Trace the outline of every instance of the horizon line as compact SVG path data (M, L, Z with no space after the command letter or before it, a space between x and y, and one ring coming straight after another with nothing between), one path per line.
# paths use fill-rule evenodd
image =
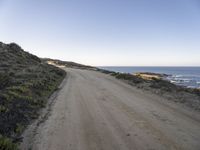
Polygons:
M132 65L134 66L128 65L127 66L125 65L120 66L122 65L117 66L119 65L110 65L108 66L94 66L97 67L200 67L200 66L190 66L192 65L188 66L142 66L144 65L138 66L136 66Z

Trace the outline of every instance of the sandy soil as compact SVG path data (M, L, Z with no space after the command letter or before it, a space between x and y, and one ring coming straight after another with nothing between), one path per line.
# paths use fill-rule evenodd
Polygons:
M164 150L175 149L198 150L200 149L200 114L191 110L170 102L159 97L135 88L127 84L108 75L93 71L74 69L64 69L68 72L67 77L63 83L62 87L58 92L48 118L44 122L37 124L37 128L34 128L34 134L31 138L29 130L26 131L24 135L24 141L21 146L21 148L26 150L31 148L33 150L138 150Z

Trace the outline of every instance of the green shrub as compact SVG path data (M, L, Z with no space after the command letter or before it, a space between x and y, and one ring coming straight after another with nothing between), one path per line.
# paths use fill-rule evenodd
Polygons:
M9 75L10 74L4 73L0 73L0 89L2 89L9 85L11 81L11 79Z
M8 138L4 137L1 135L0 136L0 150L19 150L18 147L18 145L12 142L12 140Z
M8 110L8 108L4 107L6 106L0 105L0 113L7 112Z
M15 129L15 133L19 134L22 133L23 129L24 131L24 126L18 123L17 122L17 127Z
M145 80L141 78L135 76L131 74L123 73L118 73L118 74L114 76L119 79L127 80L131 81L136 84L144 82Z

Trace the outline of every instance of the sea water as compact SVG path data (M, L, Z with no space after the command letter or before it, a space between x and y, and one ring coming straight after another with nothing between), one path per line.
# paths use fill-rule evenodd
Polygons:
M112 66L108 67L98 67L101 68L112 71L124 73L130 73L145 72L158 73L162 74L166 74L168 75L166 78L166 79L175 84L192 88L200 88L200 67L125 67Z

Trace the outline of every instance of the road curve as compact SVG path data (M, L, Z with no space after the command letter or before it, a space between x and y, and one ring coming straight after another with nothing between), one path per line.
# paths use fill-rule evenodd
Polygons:
M176 149L187 150L200 150L200 114L193 112L174 103L172 103L157 96L135 88L127 84L108 75L93 71L74 69L70 69L64 68L67 72L67 78L65 84L63 85L56 98L51 113L46 121L40 124L32 142L32 150L170 150Z

